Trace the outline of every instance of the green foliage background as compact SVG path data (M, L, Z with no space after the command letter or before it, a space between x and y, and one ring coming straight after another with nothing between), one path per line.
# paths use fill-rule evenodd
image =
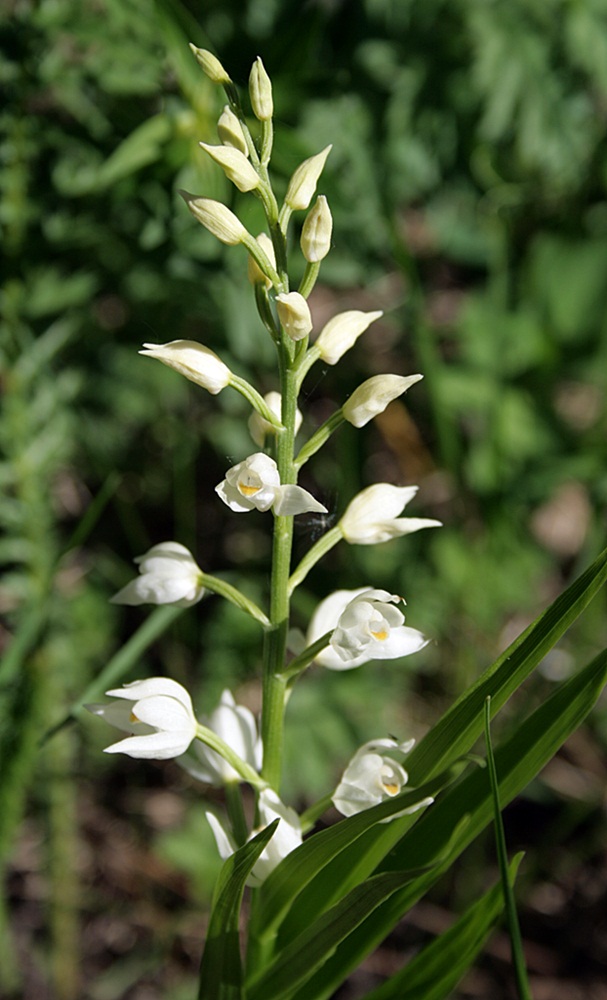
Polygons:
M321 185L334 213L334 243L311 307L319 322L340 308L383 308L387 316L379 334L368 333L343 364L306 384L308 427L320 422L364 378L381 371L424 373L424 383L363 432L348 428L311 466L314 488L338 514L356 490L376 480L421 484L415 513L442 518L445 528L373 550L346 548L311 575L298 599L302 625L316 602L333 588L369 582L406 595L410 622L437 640L415 663L305 679L292 700L287 778L294 801L323 793L360 740L390 732L418 734L603 546L606 499L607 265L607 3L603 0L455 0L356 0L352 2L116 0L12 0L2 16L0 78L6 96L0 116L3 249L0 460L2 663L0 670L2 785L0 856L8 866L22 822L48 829L49 921L36 963L53 976L56 997L77 996L79 892L69 858L78 841L78 796L101 774L132 797L146 780L139 765L109 764L99 753L105 738L93 721L61 733L40 753L40 734L59 720L143 619L142 610L117 610L106 599L132 575L131 558L168 537L188 545L208 572L224 572L263 601L269 541L263 520L233 518L213 501L213 486L251 447L241 397L210 397L135 353L143 342L198 338L267 392L272 349L253 311L243 252L226 250L192 220L175 195L180 187L231 203L254 233L262 220L198 148L198 140L213 142L222 99L193 61L186 41L215 50L240 85L260 53L274 83L277 123L274 162L279 189L302 158L334 143ZM254 705L257 633L233 608L211 599L173 625L147 652L129 675L167 671L197 691L201 711L213 706L224 686L240 685ZM605 644L604 610L597 601L527 688L526 698L542 701L554 677L589 659ZM154 838L155 850L186 867L204 897L212 878L198 848L200 808L190 787L191 813L177 829ZM607 726L599 709L590 737L600 754ZM303 519L296 545L303 553L318 526ZM121 978L93 997L127 995ZM566 802L558 822L576 828ZM591 794L582 811L591 814L597 803ZM584 846L591 854L599 826ZM14 969L5 989L18 989Z

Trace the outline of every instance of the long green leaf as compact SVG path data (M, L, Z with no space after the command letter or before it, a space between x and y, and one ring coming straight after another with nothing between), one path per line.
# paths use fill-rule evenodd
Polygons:
M491 821L493 812L491 791L485 771L474 771L431 807L405 836L385 860L383 867L387 870L403 868L403 860L418 867L425 867L444 852L449 833L466 817L467 821L449 858L428 874L415 881L382 904L339 947L335 954L302 990L294 991L291 1000L324 1000L330 996L364 957L377 947L404 913L421 897L464 849ZM607 679L607 649L598 656L582 671L561 685L547 701L522 723L496 753L495 758L499 778L500 800L504 806L517 795L553 756L566 739L580 724L593 707Z
M477 957L504 908L502 886L498 883L464 913L454 925L424 948L402 969L378 988L366 996L366 1000L445 1000ZM514 881L518 868L523 857L522 853L515 857L509 866L508 875L510 882Z
M505 703L586 607L607 580L607 549L605 549L588 569L535 620L454 704L411 752L407 760L407 770L413 785L427 780L433 773L446 767L461 755L469 751L483 731L483 708L487 697L491 698L492 718Z
M201 964L198 1000L244 1000L239 936L239 915L242 898L247 878L265 847L270 840L279 822L278 818L227 859L222 867L215 890L211 917Z
M502 706L588 604L607 579L607 548L595 561L483 674L475 684L446 713L407 758L407 768L412 786L426 782L440 769L446 769L473 747L483 728L483 708L486 697L491 696L493 714ZM408 829L414 825L420 817L406 817L383 826L377 826L366 832L354 846L347 848L310 884L287 916L282 934L286 940L301 932L303 916L316 915L372 873Z
M282 1000L292 994L294 988L304 985L317 969L321 968L342 940L385 900L417 876L419 871L409 871L386 873L375 876L353 890L335 906L322 915L319 919L288 947L283 950L276 961L248 984L246 992L247 1000Z
M417 789L405 792L372 808L339 822L310 838L285 858L279 867L272 872L260 890L254 917L251 923L251 934L260 938L266 938L272 935L290 904L313 878L342 851L373 826L408 808L414 807L428 797L434 797L460 773L461 768L454 768Z

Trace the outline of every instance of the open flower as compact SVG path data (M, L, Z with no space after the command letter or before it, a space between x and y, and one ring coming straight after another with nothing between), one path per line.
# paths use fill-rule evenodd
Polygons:
M186 547L176 542L170 541L153 546L148 552L134 560L138 566L140 575L130 582L111 598L112 603L131 605L152 604L174 604L181 607L188 607L198 602L203 596L205 591L201 584L202 574L192 555Z
M371 377L359 386L346 401L342 407L342 415L349 423L358 428L365 426L370 420L383 412L390 403L423 377L419 374L405 377L392 374L384 374Z
M258 412L254 410L249 418L248 425L251 436L254 442L260 447L264 446L266 435L276 435L276 427L268 421L263 418ZM276 417L279 422L281 419L282 404L280 392L270 391L264 396L264 400L270 410ZM297 408L295 419L295 434L297 434L301 426L303 418L301 411Z
M276 515L283 516L312 512L327 513L327 509L302 488L295 485L281 485L278 469L275 461L263 453L256 453L231 468L226 474L226 478L216 487L216 491L222 500L234 511L245 512L255 509L265 511L272 508Z
M278 818L280 821L270 841L261 854L247 880L248 886L258 887L284 858L302 843L301 825L297 813L283 804L274 791L265 788L259 795L259 808L260 826L251 833L250 839ZM236 846L230 832L214 813L207 812L206 816L215 837L220 856L225 860L235 851Z
M333 628L329 645L316 656L316 662L332 670L349 670L371 660L384 659L393 659L409 655L423 648L428 642L422 633L404 624L405 616L396 606L402 599L385 591L363 588L354 590L338 590L330 595L318 605L310 622L307 640L309 646Z
M124 753L134 758L153 759L166 759L178 757L186 751L196 736L198 724L193 711L190 695L179 683L167 678L155 677L126 684L122 688L109 690L105 694L131 703L127 705L114 703L87 706L92 713L100 716L113 725L132 735L106 748L105 753Z
M418 486L400 487L384 483L377 483L365 489L355 496L346 509L338 525L345 540L351 544L376 544L429 527L441 526L441 522L433 519L404 517L399 516L418 490Z
M262 747L253 713L248 708L236 704L231 692L226 689L222 694L218 706L208 719L203 718L201 722L218 736L244 761L257 771L261 768ZM190 774L203 782L218 786L228 783L244 780L222 756L203 743L196 741L189 754L181 762Z
M213 351L196 342L187 340L177 340L161 345L146 343L140 354L154 358L183 375L191 381L203 387L212 394L217 394L230 383L232 373L228 367Z
M375 740L364 744L354 755L347 766L332 798L334 805L343 816L351 816L397 795L407 783L408 775L402 766L394 759L392 755L406 755L415 743L414 739L401 744L392 738ZM416 811L430 803L431 799L426 800L396 814L384 822L410 812Z

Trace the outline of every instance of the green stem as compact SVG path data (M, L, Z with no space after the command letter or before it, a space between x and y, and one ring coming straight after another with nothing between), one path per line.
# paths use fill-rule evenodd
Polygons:
M260 791L267 787L267 783L261 779L255 770L234 751L221 737L205 726L198 724L196 731L196 738L223 757L245 781Z
M334 413L322 424L302 447L295 460L295 467L299 470L326 442L335 431L345 420L341 408Z
M320 268L320 262L308 262L305 269L298 291L303 297L307 299L311 292L316 282Z
M244 611L259 622L265 627L270 626L270 621L266 614L251 600L234 587L225 581L211 575L201 573L201 583L203 587L227 599L237 607Z
M289 680L304 671L313 661L316 657L329 643L334 630L330 630L305 649L284 668L283 672L283 676Z
M248 830L243 807L241 790L237 781L226 782L225 788L226 804L235 840L239 847L245 844L248 838Z
M282 430L282 425L275 415L268 406L264 399L258 391L244 379L232 373L230 377L230 386L238 391L262 417L266 420L278 431Z
M340 541L343 537L339 526L337 525L325 533L306 554L301 561L292 575L289 581L289 594L292 594L296 587L300 585L314 565Z
M302 833L306 833L313 828L316 822L332 805L332 793L329 793L323 797L307 809L300 817Z

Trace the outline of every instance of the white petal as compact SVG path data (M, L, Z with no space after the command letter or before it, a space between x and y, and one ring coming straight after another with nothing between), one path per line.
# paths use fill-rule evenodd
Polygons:
M227 830L223 824L215 814L206 811L205 815L214 835L220 856L224 861L233 854L236 848Z
M161 677L153 677L132 682L124 685L120 688L106 691L106 695L121 698L132 701L138 701L144 698L162 695L176 699L193 714L192 704L190 696L186 689L179 683L169 678Z
M158 732L150 735L132 736L112 745L103 751L107 753L123 753L134 758L145 759L168 759L180 756L189 746L190 740L185 740L181 734Z
M250 499L245 498L225 479L215 487L215 491L225 504L232 510L236 512L248 512L256 508Z
M307 512L311 512L328 513L327 508L316 500L311 494L299 486L293 485L287 485L274 488L275 496L273 507L275 514L282 516L295 515Z

